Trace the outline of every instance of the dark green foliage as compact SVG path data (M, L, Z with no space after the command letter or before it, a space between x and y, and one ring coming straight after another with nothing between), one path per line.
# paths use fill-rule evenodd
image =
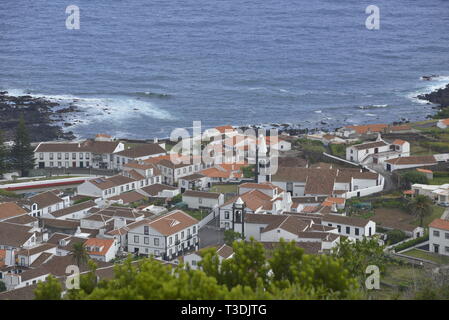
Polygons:
M411 247L429 240L429 236L430 235L426 234L424 236L414 239L409 240L394 247L395 252L398 252L406 249Z
M387 232L386 231L387 236L387 240L390 245L393 244L400 242L406 239L407 237L407 236L404 231L394 229L396 230L391 230Z
M11 150L11 159L12 167L16 169L21 171L21 176L27 176L29 170L34 168L35 165L34 150L30 143L30 140L23 116L21 116L19 122L16 132L14 141L14 145Z

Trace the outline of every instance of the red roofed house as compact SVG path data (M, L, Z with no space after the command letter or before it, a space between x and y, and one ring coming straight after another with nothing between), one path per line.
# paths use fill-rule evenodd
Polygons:
M359 144L350 146L346 148L346 160L362 164L376 163L383 163L390 159L394 159L400 157L406 157L410 156L410 146L409 142L400 139L396 139L390 143L381 139L380 135L377 141Z
M447 119L440 119L437 123L437 127L442 128L440 129L445 129L449 127L449 118Z
M111 239L89 238L84 244L87 252L92 259L98 260L102 261L107 262L115 258L118 250L118 245L116 239Z
M429 250L436 253L444 255L449 256L449 220L439 219L434 219L429 225Z

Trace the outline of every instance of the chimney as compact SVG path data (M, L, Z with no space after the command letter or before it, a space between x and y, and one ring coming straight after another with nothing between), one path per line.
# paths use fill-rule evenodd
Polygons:
M157 144L158 142L158 138L154 138L154 143Z

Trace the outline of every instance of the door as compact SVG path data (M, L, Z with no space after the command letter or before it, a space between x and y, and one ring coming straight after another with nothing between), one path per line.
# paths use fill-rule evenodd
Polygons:
M377 158L373 158L373 164L377 164L378 163L378 159Z
M439 253L439 245L438 244L434 244L434 251L435 253Z
M39 162L39 168L41 169L45 168L45 162Z
M378 153L378 148L375 148L374 153Z
M75 168L76 168L76 161L73 161L72 163L72 167Z

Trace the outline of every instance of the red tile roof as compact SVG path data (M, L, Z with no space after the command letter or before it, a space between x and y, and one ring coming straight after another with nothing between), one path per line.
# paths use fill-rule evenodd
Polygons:
M448 230L449 232L449 220L438 219L434 219L429 225L429 227L445 230Z

